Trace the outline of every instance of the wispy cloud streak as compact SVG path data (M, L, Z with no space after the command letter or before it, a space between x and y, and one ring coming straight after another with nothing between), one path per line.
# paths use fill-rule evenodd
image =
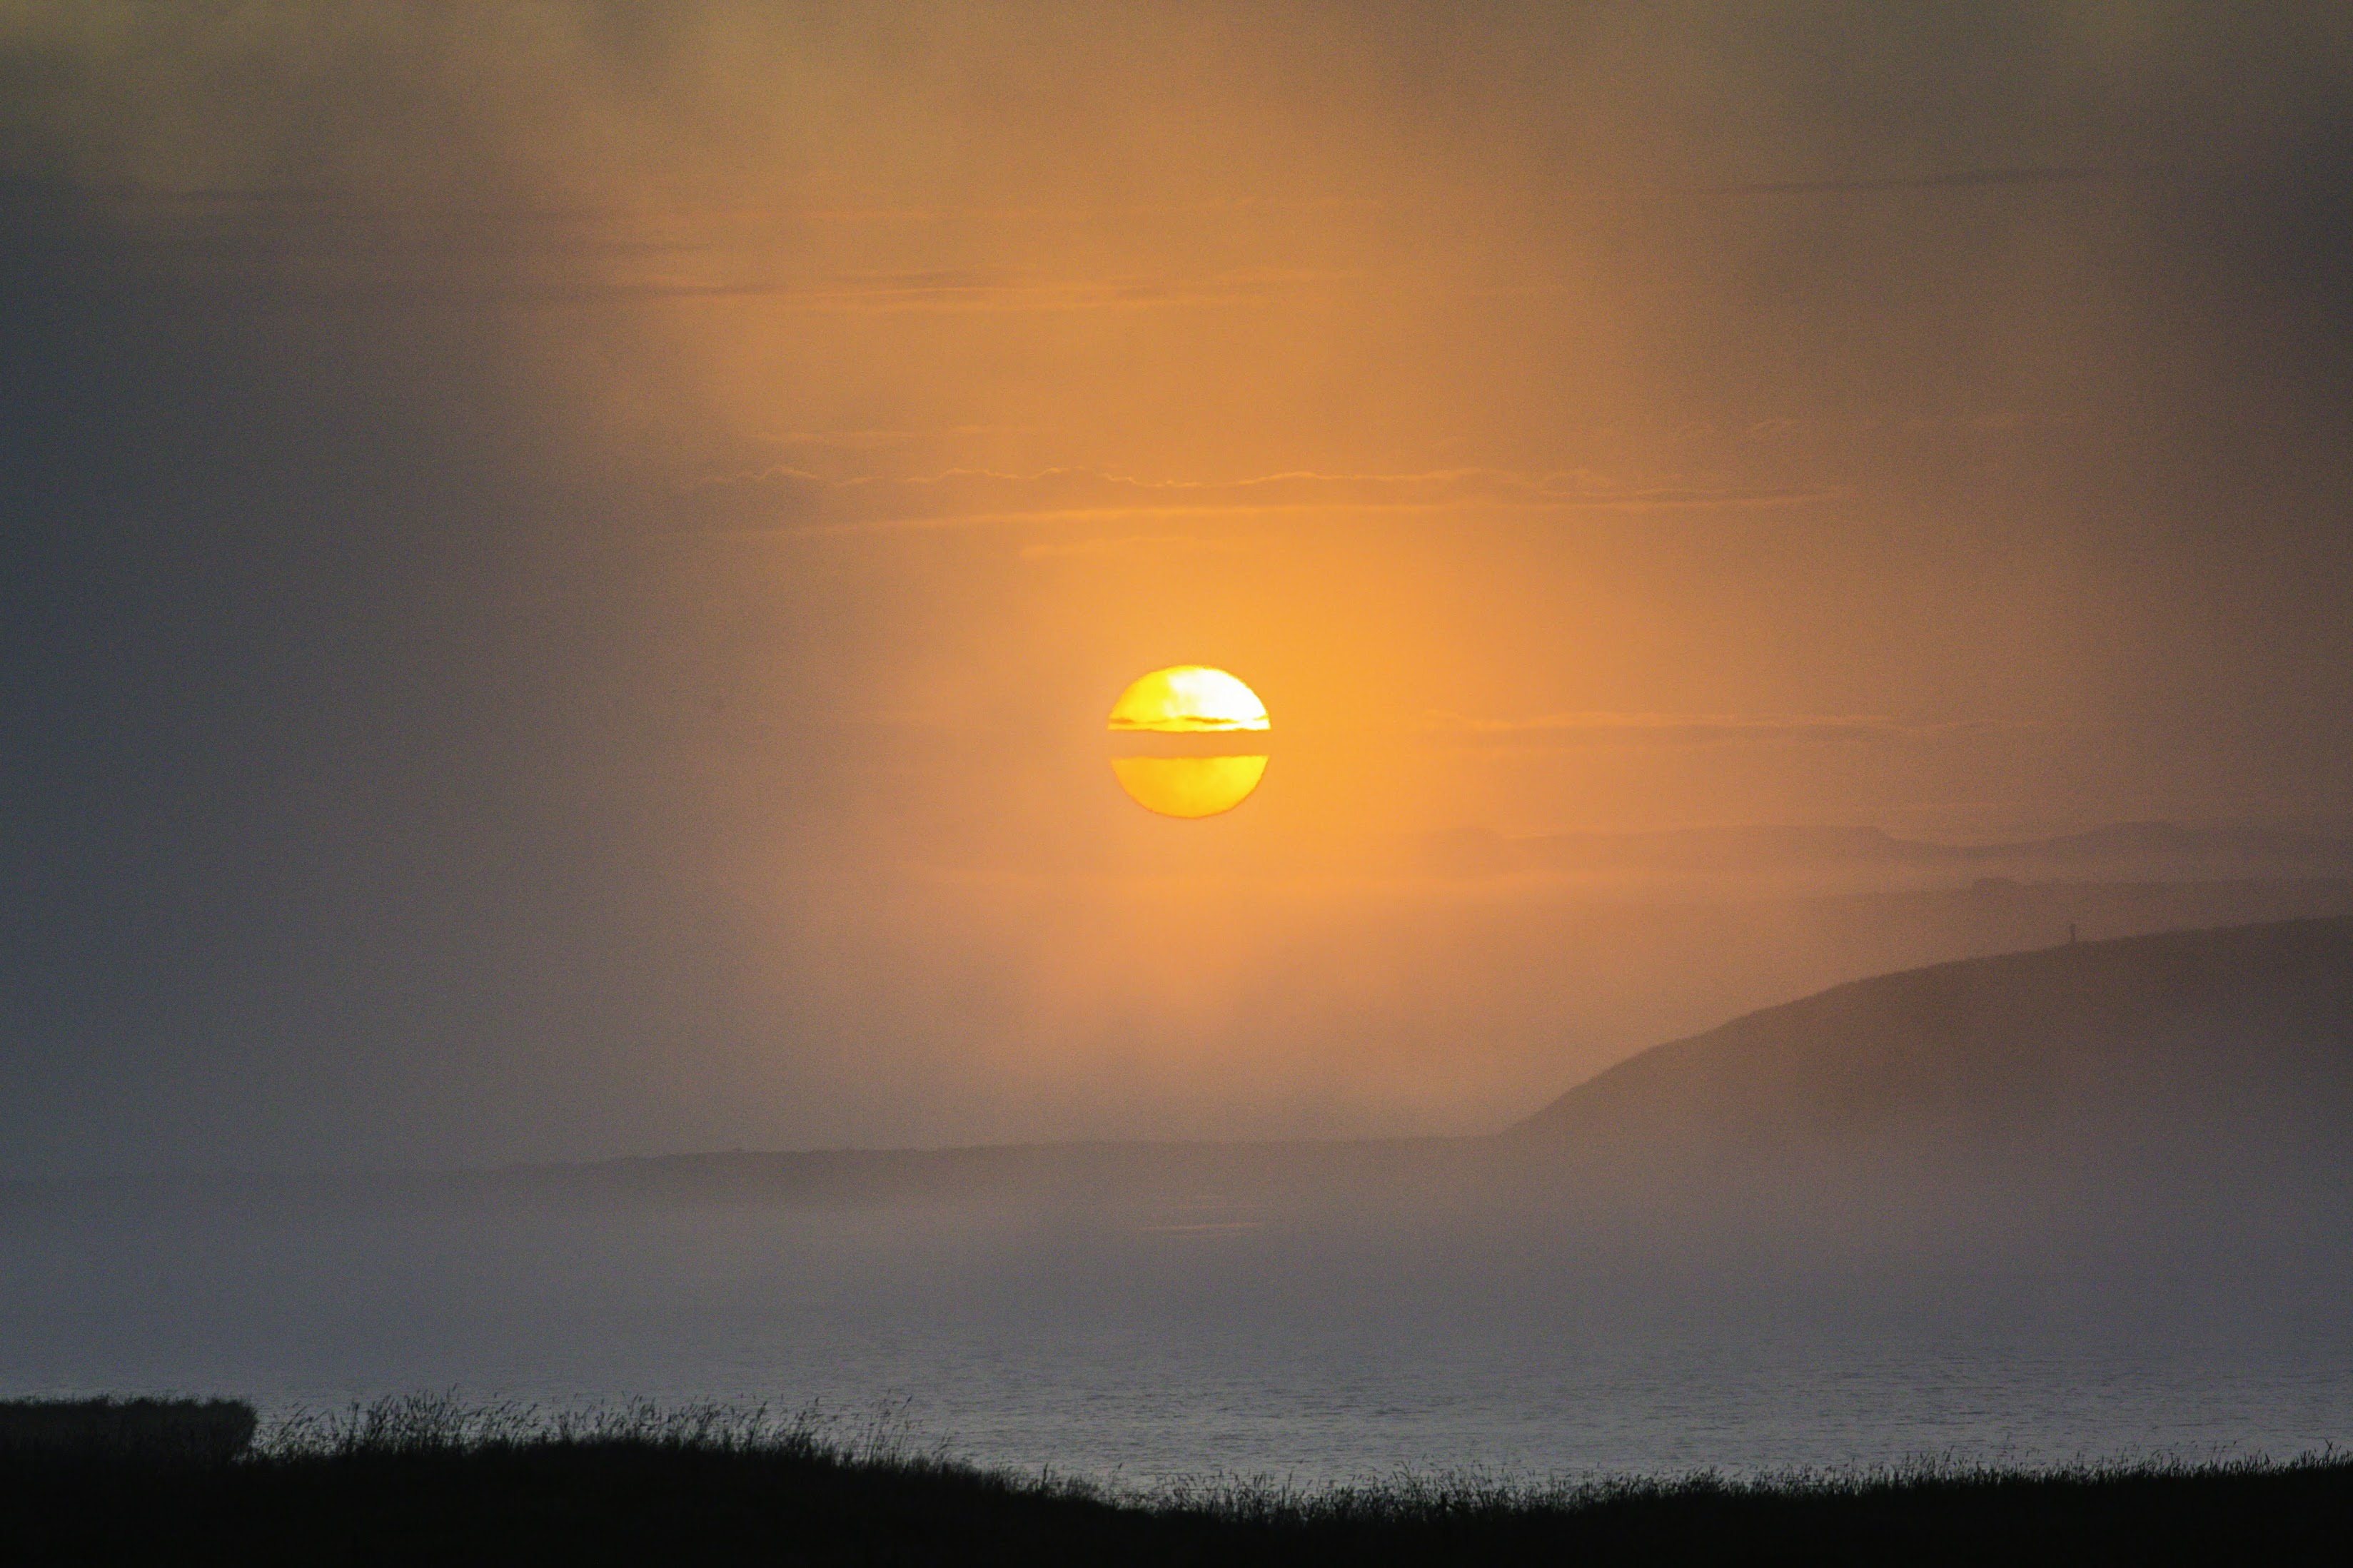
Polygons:
M2157 171L2142 169L2116 170L2086 166L2016 166L1904 175L1743 182L1663 188L1673 194L1709 195L1791 195L1891 193L2124 183L2156 178Z
M1464 744L1508 749L1548 750L1600 745L1710 745L1734 743L1840 743L1877 744L1929 739L1995 728L1979 721L1916 721L1873 714L1744 713L1694 713L1628 711L1573 711L1514 719L1493 719L1437 712L1427 717L1426 731Z
M1078 468L1051 468L1028 473L958 468L923 477L829 479L797 468L779 467L711 479L697 489L698 499L734 528L815 536L1056 519L1106 519L1327 510L1435 511L1480 509L1635 511L1777 507L1825 499L1838 492L1818 488L1764 489L1681 484L1630 484L1582 471L1534 474L1482 468L1382 474L1294 471L1229 480L1150 479Z

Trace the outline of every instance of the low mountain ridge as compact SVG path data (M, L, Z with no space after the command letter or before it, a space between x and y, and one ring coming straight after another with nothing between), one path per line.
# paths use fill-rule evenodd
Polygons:
M1903 1148L2173 1160L2197 1154L2240 1162L2353 1153L2353 920L2327 919L2159 934L1966 960L1850 983L1643 1052L1573 1089L1506 1135L1520 1144L1666 1157L1783 1151L1880 1152Z

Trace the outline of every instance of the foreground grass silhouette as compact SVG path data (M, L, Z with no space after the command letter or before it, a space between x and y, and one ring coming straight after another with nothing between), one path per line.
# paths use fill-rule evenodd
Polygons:
M2035 1474L1945 1467L1736 1482L1710 1478L1537 1486L1469 1474L1304 1490L1229 1479L1130 1494L983 1471L915 1447L887 1420L855 1429L818 1418L643 1408L572 1418L413 1398L280 1426L242 1454L169 1440L169 1416L127 1422L102 1405L79 1436L56 1415L0 1427L0 1555L14 1563L2339 1563L2353 1560L2353 1463L2327 1457L2286 1464L2093 1466ZM221 1406L193 1408L216 1430Z

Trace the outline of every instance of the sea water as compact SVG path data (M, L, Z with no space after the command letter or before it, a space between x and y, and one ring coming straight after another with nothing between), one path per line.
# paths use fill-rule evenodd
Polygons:
M0 1208L0 1395L174 1393L242 1394L275 1416L417 1391L568 1410L637 1400L821 1411L850 1431L880 1419L971 1461L1135 1484L1222 1474L1315 1482L1472 1468L1530 1478L1866 1467L1927 1460L2035 1465L2106 1458L2291 1457L2353 1440L2353 1322L2334 1258L2178 1258L2126 1275L2066 1256L1831 1260L1595 1248L1567 1231L1295 1221L1187 1223L1005 1212L198 1195L153 1192L21 1199Z

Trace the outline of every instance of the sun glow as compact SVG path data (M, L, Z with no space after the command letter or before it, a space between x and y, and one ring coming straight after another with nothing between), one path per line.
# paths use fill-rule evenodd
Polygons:
M1112 709L1108 727L1114 734L1206 735L1266 731L1270 727L1265 706L1248 686L1227 672L1209 667L1187 665L1153 671L1130 685ZM1212 755L1130 755L1113 758L1114 776L1133 800L1156 813L1178 818L1200 818L1232 810L1259 787L1269 760L1265 753Z
M1269 763L1264 754L1194 758L1124 757L1113 759L1113 773L1131 797L1155 813L1183 818L1199 818L1232 809L1255 790Z
M1245 683L1222 669L1186 664L1155 670L1137 679L1126 689L1110 712L1109 726L1113 731L1174 733L1268 730L1269 721L1263 703Z

